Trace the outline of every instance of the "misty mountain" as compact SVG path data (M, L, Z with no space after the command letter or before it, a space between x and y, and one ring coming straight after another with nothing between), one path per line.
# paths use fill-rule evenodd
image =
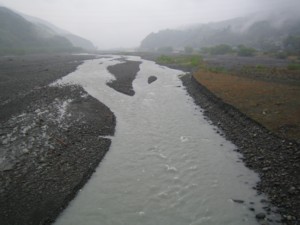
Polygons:
M52 32L52 34L54 34L62 36L68 39L73 45L73 46L81 48L87 50L96 50L96 48L91 41L90 41L79 36L73 34L67 31L57 27L54 25L44 20L34 17L23 14L22 15L25 19L42 28L46 30L48 30L48 32Z
M78 51L77 45L73 44L73 42L78 42L82 41L84 43L85 40L78 37L67 33L69 38L65 37L53 29L51 27L41 23L33 23L29 21L19 14L9 9L4 7L0 7L0 54L13 53L24 53L47 52L63 52ZM72 38L72 41L68 40Z
M162 30L156 33L149 34L141 43L140 48L143 50L153 50L169 46L174 48L181 49L188 46L198 49L205 47L209 47L221 44L227 44L233 46L244 45L267 51L277 50L281 48L285 39L290 35L300 36L300 18L292 17L285 19L279 16L275 16L267 18L260 18L256 16L251 16L243 18L237 18L220 22L189 26L183 29L173 30L172 29Z

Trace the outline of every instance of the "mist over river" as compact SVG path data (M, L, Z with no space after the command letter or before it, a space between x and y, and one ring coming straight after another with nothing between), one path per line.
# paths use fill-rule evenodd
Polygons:
M185 72L167 68L137 57L126 57L127 60L141 61L140 69L133 83L135 95L131 96L120 93L105 84L115 77L107 71L107 67L122 63L123 59L119 56L112 56L87 61L76 70L57 82L57 84L64 84L69 83L81 85L88 93L109 107L116 116L117 120L116 132L114 137L108 137L113 140L110 149L89 181L58 219L56 225L84 224L89 225L131 225L135 224L152 225L196 225L200 224L221 225L249 225L260 224L254 216L263 211L265 196L257 194L253 188L259 179L256 174L245 167L240 159L240 155L234 151L235 146L224 138L216 128L209 121L205 119L200 108L194 104L192 98L188 96L178 76ZM149 76L156 76L157 80L151 84L147 83ZM275 217L270 214L269 218Z

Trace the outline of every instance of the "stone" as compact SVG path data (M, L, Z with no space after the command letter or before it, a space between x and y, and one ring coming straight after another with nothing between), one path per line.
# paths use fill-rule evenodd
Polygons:
M22 152L26 154L29 153L29 150L26 148L25 148L21 151L24 151Z
M258 220L262 220L265 219L266 216L265 213L258 213L257 215L256 213L256 217Z
M232 198L233 202L241 204L244 203L244 200L233 199Z
M264 220L260 222L260 225L268 225L270 224L266 221Z
M150 84L158 79L157 78L156 76L150 76L148 79L148 84Z
M289 215L285 218L289 221L293 220L292 216Z
M295 187L294 188L293 186L289 188L288 193L291 195L296 194L297 191Z

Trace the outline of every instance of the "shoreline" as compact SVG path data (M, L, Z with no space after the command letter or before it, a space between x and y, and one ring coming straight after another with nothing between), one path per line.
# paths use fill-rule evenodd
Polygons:
M247 167L259 174L260 181L255 188L259 194L264 193L267 195L273 205L279 208L277 209L267 208L266 211L271 211L281 214L284 224L296 224L300 222L300 213L298 209L300 208L300 168L298 164L300 156L300 148L299 143L280 138L275 135L252 119L248 117L232 106L225 103L206 88L195 80L191 74L180 78L189 95L194 99L195 104L199 105L204 111L204 115L216 126L220 129L223 135L237 146L236 151L243 154L242 160Z

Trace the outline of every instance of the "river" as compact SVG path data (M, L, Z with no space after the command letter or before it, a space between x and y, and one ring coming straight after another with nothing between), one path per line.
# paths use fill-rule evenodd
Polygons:
M106 85L107 81L115 78L107 70L107 66L121 63L119 56L111 56L87 61L75 71L62 79L57 83L73 83L81 85L91 95L109 107L116 116L117 120L116 132L114 137L107 137L112 139L112 144L109 151L89 181L56 221L55 225L140 225L197 225L201 224L218 225L255 225L259 224L255 217L256 213L263 212L261 200L266 197L257 194L253 188L259 179L257 175L245 167L241 161L239 154L234 151L235 146L224 138L210 122L204 118L202 111L187 94L178 76L184 72L157 65L152 61L143 60L138 57L126 57L130 60L143 61L133 85L136 94L131 97L118 92ZM157 76L157 80L151 84L147 83L148 76Z

